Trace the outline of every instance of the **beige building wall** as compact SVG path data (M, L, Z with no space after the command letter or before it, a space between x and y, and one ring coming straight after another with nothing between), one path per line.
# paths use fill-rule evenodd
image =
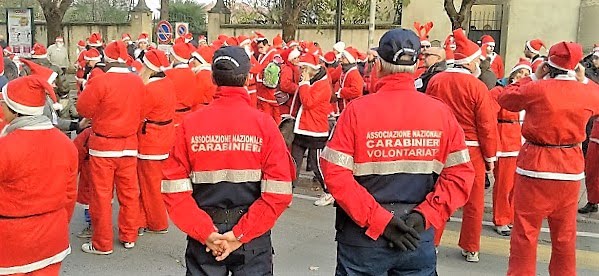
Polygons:
M411 0L410 4L403 9L402 26L405 28L414 30L413 29L414 22L419 22L422 24L431 21L435 24L431 31L430 36L431 41L438 40L443 43L448 35L451 33L451 23L444 9L443 1L437 0ZM462 0L455 0L455 5L459 8Z
M585 49L585 51L590 51L594 43L599 43L599 0L582 0L580 10L580 16L578 38L579 43L581 43Z
M548 47L560 41L576 41L578 33L580 8L581 0L510 0L507 7L508 11L506 20L507 26L503 28L507 56L505 57L506 69L513 67L517 62L519 58L523 56L524 45L527 40L538 38L542 39Z

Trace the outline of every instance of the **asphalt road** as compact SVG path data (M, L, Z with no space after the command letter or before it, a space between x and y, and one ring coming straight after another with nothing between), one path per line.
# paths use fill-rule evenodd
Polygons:
M334 207L316 207L312 205L312 200L301 198L294 198L293 206L285 212L273 231L273 241L275 248L275 275L309 275L334 275L336 247L334 240ZM80 248L85 239L79 239L75 235L84 225L82 210L78 206L71 225L71 237L72 253L63 264L62 275L185 275L184 253L186 243L185 235L172 225L169 233L163 235L147 234L139 239L135 248L130 250L124 249L115 237L115 252L108 256L98 256L83 253ZM438 275L505 275L509 250L509 240L496 235L489 226L483 228L481 261L477 264L466 263L460 254L457 244L460 222L450 222L444 235L443 244L439 249L438 262ZM589 237L578 237L578 275L599 275L599 238ZM540 236L538 275L548 275L547 269L550 247L548 233ZM599 232L598 225L582 225L582 230ZM459 212L455 219L459 221ZM117 207L115 203L115 215Z

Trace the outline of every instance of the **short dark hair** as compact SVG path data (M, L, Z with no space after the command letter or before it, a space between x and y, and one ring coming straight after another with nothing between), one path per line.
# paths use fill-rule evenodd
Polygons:
M242 87L246 85L245 84L247 80L248 74L231 74L224 72L213 71L212 75L214 81L217 86Z
M559 75L567 75L568 73L567 71L556 68L548 64L547 63L549 73L548 74L550 78L554 78Z

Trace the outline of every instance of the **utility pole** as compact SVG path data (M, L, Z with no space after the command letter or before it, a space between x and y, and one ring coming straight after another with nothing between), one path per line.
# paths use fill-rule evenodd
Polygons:
M342 13L343 8L342 4L342 0L337 0L336 21L336 42L337 42L341 41Z
M376 10L377 0L371 0L370 7L369 31L368 36L368 49L371 49L374 45L374 36L375 28Z

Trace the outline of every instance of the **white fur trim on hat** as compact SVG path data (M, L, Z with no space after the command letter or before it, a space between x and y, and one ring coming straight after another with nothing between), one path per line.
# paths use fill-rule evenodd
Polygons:
M356 58L353 57L348 51L344 50L341 53L349 62L353 64L354 63L356 63Z
M31 57L36 59L40 59L47 58L47 54L40 55L36 55L32 53L32 56Z
M89 61L101 61L101 57L99 56L93 58L89 58L86 56L84 56L84 60Z
M104 57L106 62L108 63L115 62L122 63L126 63L126 61L119 57L119 58L115 60L115 59L110 58L106 53L105 51L104 53Z
M143 64L149 68L150 69L157 72L161 72L162 71L161 68L153 64L147 59L146 55L144 55L143 59L142 57Z
M481 55L482 53L480 49L478 49L475 53L468 57L461 59L456 59L455 62L456 65L462 65L467 64L471 62Z
M495 42L487 42L489 43L485 43L485 45L486 45L494 47L496 46Z
M537 55L541 54L540 53L540 51L535 50L532 46L530 42L532 41L527 41L526 44L527 49L531 52Z
M321 65L315 65L310 63L304 62L300 62L299 61L298 66L302 67L300 66L306 66L311 68L317 70L321 68Z
M548 59L547 63L551 66L557 69L562 70L568 72L569 75L574 74L574 75L576 74L574 70L567 69L560 66L551 61L551 59Z
M427 40L423 40L422 42L421 40L421 46L432 46L431 42Z
M88 43L89 46L94 47L98 47L102 46L102 45L101 41L96 42L98 43Z
M189 60L187 59L185 59L177 55L173 49L172 47L171 49L171 54L177 61L185 63L185 62L189 62Z
M343 42L341 41L334 44L333 49L338 52L340 52L340 53L344 51L346 47L346 44Z
M296 47L295 49L293 49L290 53L288 57L288 61L290 61L296 58L300 57L301 53Z
M8 85L5 85L2 89L2 95L3 99L9 108L13 111L19 114L35 116L39 115L43 115L44 106L38 107L32 107L23 105L16 102L15 102L9 98L7 93Z
M200 54L194 51L192 54L192 56L199 60L202 64L209 64Z
M599 49L593 53L593 56L599 57Z
M510 71L510 75L517 71L522 69L526 69L530 71L531 72L532 72L532 68L530 66L523 64L521 64L516 66Z
M52 72L52 73L48 79L48 83L51 84L55 81L58 76L59 75L55 72Z

